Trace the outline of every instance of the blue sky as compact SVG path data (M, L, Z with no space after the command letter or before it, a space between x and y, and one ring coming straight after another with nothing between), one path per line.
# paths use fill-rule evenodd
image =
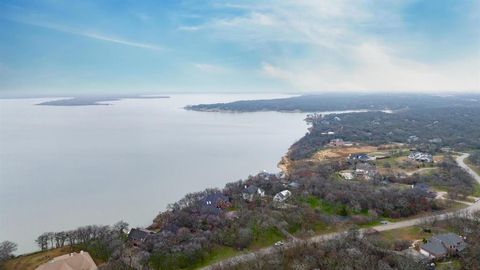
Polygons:
M166 1L50 0L16 1L2 0L0 4L0 94L16 94L143 93L198 92L310 92L366 91L389 92L419 91L432 93L452 91L480 92L480 0L388 0L383 1L351 0L312 0L200 1L186 0Z

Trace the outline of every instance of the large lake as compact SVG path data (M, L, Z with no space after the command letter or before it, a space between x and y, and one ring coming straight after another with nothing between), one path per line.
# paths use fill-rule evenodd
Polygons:
M208 187L223 187L225 183L238 180L263 170L278 172L276 165L289 146L306 133L303 113L258 112L254 113L220 113L187 111L182 108L189 104L223 102L246 99L274 98L280 95L174 95L167 99L128 99L112 102L110 106L35 106L40 102L51 99L0 99L0 240L10 240L19 243L19 253L37 250L34 240L43 232L66 230L89 224L112 224L123 219L133 226L148 226L158 212L187 193L202 190Z

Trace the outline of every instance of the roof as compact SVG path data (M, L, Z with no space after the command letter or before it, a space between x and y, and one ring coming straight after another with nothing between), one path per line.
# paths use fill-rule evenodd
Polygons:
M426 244L421 245L421 248L437 256L442 256L446 255L448 251L446 247L450 247L458 251L461 251L465 249L467 245L461 237L453 233L445 233L447 234L442 234L434 236L428 240Z
M447 234L443 234L435 236L435 238L441 241L447 245L447 246L451 246L455 247L458 251L461 251L465 249L466 248L466 244L462 238L462 237L459 236L453 233L445 233Z
M297 182L291 182L287 185L292 188L296 188L300 187L300 184Z
M351 159L367 160L371 158L365 153L354 153L356 154L352 154L348 157Z
M431 239L427 241L427 243L421 245L420 248L436 256L443 256L447 254L447 250L440 240L437 239L433 237Z
M274 200L283 201L290 197L291 196L291 192L288 190L284 190L278 193L274 196Z
M424 190L428 191L430 188L428 184L424 183L417 183L419 184L415 184L414 187L416 189Z
M211 205L216 207L216 204L221 201L228 202L229 200L229 198L223 194L219 192L215 193L213 193L208 195L204 197L201 201L204 205Z
M152 232L148 230L139 228L134 228L130 230L128 237L130 240L134 240L141 241L145 240L148 235L152 234Z
M245 189L244 192L246 193L253 194L257 193L257 192L259 188L257 186L251 185Z
M48 262L37 267L35 270L97 270L97 266L91 257L88 252L81 251L80 253L73 253L67 254L57 257Z
M362 163L357 165L356 164L356 169L359 170L364 170L368 171L372 170L376 170L376 167L373 165L366 163Z

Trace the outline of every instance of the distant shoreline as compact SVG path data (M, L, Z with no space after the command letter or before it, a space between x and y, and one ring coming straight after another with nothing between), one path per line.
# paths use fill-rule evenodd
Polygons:
M102 103L105 102L116 101L124 99L152 99L167 98L171 98L168 96L86 96L82 97L77 97L63 98L50 101L42 102L35 105L48 106L107 106L113 104L107 103Z

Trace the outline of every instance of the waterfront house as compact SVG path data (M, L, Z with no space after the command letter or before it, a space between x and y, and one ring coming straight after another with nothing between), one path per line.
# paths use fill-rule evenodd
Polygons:
M245 188L242 194L243 199L249 202L251 202L257 197L264 197L265 195L265 191L262 189L254 185L249 185L251 186L245 186Z
M154 232L146 229L140 228L132 228L128 234L128 239L134 246L138 246L145 242L145 241L150 235L154 234Z
M290 198L292 194L291 193L289 190L284 190L278 193L273 197L273 201L279 203L281 203L285 201L289 198Z
M214 214L218 214L223 209L230 207L230 199L222 193L218 192L210 194L209 194L200 200L200 207L203 212L209 212Z

